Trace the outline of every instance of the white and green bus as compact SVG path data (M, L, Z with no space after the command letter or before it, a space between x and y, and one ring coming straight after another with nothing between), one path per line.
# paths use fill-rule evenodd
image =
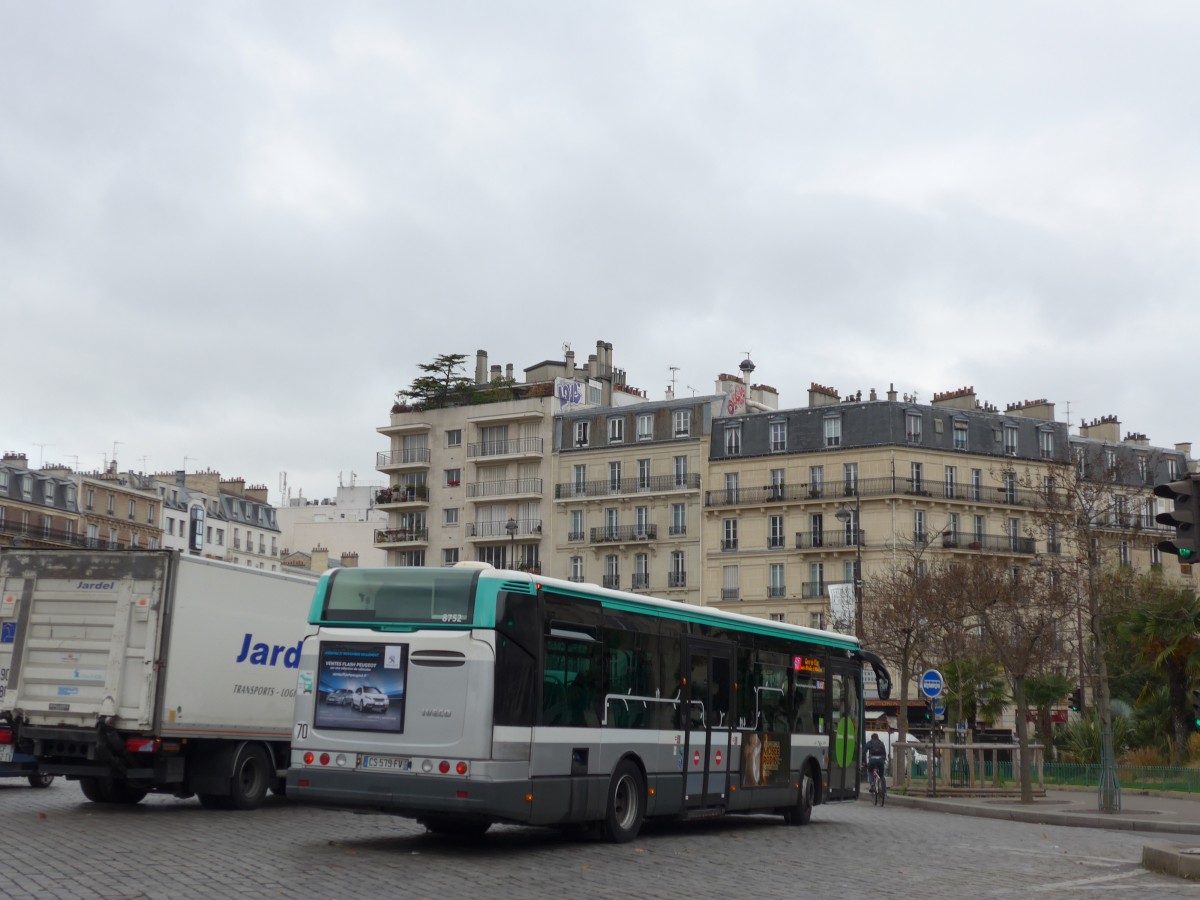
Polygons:
M558 827L586 826L613 842L633 839L646 818L708 818L732 814L779 814L788 824L803 825L820 802L856 798L863 718L863 664L872 665L880 695L886 698L891 682L881 662L853 637L568 581L469 563L447 568L340 568L323 575L317 587L301 656L287 795L297 802L385 812L417 819L433 832L479 834L496 822Z

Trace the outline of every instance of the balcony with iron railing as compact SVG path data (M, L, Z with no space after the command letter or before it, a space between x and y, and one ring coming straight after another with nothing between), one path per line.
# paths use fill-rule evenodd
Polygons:
M657 539L657 526L650 524L638 525L597 527L590 529L589 539L590 543L628 543L649 542Z
M786 597L786 587L783 585L772 585L768 587L767 599L778 599Z
M619 574L605 574L602 578L602 587L613 589L615 590L620 588L620 578Z
M801 599L819 599L825 596L826 583L822 581L804 582L801 585Z
M485 498L492 500L501 497L507 497L525 495L541 496L543 489L543 478L528 478L508 479L497 481L484 481L467 483L467 498Z
M466 537L478 539L478 538L491 539L500 538L509 539L510 535L507 526L507 520L496 521L468 523L466 527ZM542 519L516 519L517 529L512 534L512 538L517 539L532 537L540 538L542 531Z
M523 456L534 456L541 457L544 452L544 439L540 437L526 437L522 438L479 442L467 444L467 458L489 458Z
M387 529L375 529L374 536L374 545L378 547L385 547L397 545L422 544L428 544L428 528L389 528Z
M668 578L667 582L668 588L683 588L687 586L687 577L686 572L681 571L668 572Z
M866 545L865 531L841 528L815 532L796 532L795 548L801 550L815 549L820 550L832 550L849 549Z
M689 473L684 475L666 475L612 479L592 481L559 483L555 485L555 499L583 499L591 497L605 497L674 492L696 490L700 488L700 473Z
M408 467L428 467L430 460L430 450L426 448L414 448L391 451L382 451L377 453L376 470L396 470Z
M825 481L818 483L779 484L760 487L740 487L705 491L705 507L721 507L817 501L845 501L856 496L861 497L910 496L989 504L1028 506L1045 505L1034 491L1022 491L1004 487L954 483L950 484L922 479L885 476L846 481Z
M723 588L721 590L721 601L731 601L738 600L740 596L740 588Z
M913 546L924 546L933 543L943 549L1033 555L1036 551L1036 540L1030 537L999 534L944 534L939 537L926 534L913 535Z
M631 590L649 590L649 574L645 572L636 572L632 575Z

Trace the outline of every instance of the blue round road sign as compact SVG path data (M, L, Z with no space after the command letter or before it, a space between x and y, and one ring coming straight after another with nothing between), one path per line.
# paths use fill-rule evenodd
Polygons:
M925 671L922 675L920 681L920 689L922 694L927 698L932 700L941 696L944 686L944 680L940 671L931 668Z

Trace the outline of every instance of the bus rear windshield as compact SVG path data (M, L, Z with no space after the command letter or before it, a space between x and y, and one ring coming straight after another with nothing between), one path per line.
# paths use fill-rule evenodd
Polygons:
M356 622L390 624L447 624L470 623L473 618L475 587L478 575L476 570L403 567L375 568L346 568L338 569L330 579L321 615L322 622Z

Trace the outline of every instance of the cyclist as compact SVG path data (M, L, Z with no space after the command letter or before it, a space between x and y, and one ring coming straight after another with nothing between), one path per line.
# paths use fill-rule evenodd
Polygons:
M876 779L870 776L872 771L882 777L888 754L887 747L877 733L873 733L866 745L865 751L867 760L868 779L870 783L870 792L874 793L876 789Z

